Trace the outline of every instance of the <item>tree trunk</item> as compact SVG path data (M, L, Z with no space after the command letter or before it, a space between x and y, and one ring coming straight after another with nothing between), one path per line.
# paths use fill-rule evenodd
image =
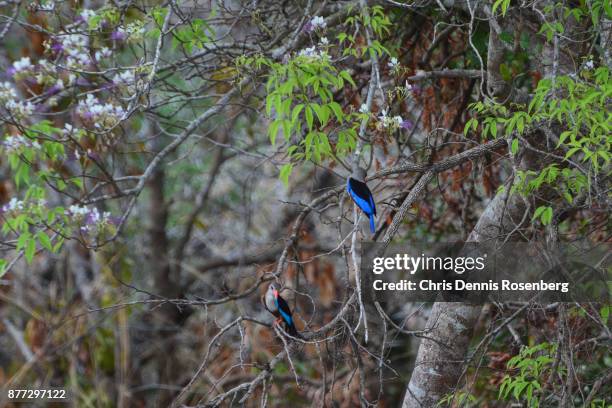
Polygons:
M168 299L175 299L178 295L178 286L176 282L177 278L172 276L172 269L169 262L170 258L169 242L166 231L166 225L168 217L168 210L164 192L164 182L165 176L163 168L159 168L152 176L150 182L150 223L149 230L150 260L149 269L153 277L155 294ZM177 377L176 359L174 355L175 347L175 328L182 317L176 306L171 304L164 304L155 311L153 323L156 329L156 337L160 351L156 357L157 371L158 380L160 384L173 384ZM167 406L174 395L174 391L160 389L157 406Z
M426 407L435 407L443 397L456 390L466 363L466 358L473 328L478 320L482 307L464 304L439 302L434 304L426 327L428 331L419 348L413 372L403 402L403 408ZM515 234L523 222L529 222L531 218L524 213L529 210L523 198L519 194L510 195L505 193L496 195L486 208L467 240L473 242L484 242L490 240L513 239L507 234ZM560 37L543 44L543 57L535 68L549 78L570 72L574 69L573 60L578 59L585 50L567 46L566 42ZM500 24L494 19L489 10L483 10L490 18L490 38L487 60L487 79L489 83L490 96L505 99L506 91L499 73L503 45L498 37L499 25L508 25L514 17L508 17ZM521 169L538 171L550 163L550 158L527 149L519 153L520 157L517 167ZM547 136L534 129L529 135L524 135L530 144L544 151L549 149L546 142ZM552 191L541 191L540 199L553 200ZM576 24L566 24L566 30L578 30ZM535 32L528 32L532 38L538 38ZM511 97L520 98L520 95L509 95ZM572 56L568 51L576 49ZM506 185L506 191L510 190L510 185Z
M403 403L403 408L424 407L434 407L446 395L454 391L463 369L473 329L483 307L457 303L437 302L433 307L426 328L426 336L421 342L412 375ZM522 199L516 195L510 197L506 194L498 194L489 204L467 241L481 242L503 236L513 229L521 221L525 206Z

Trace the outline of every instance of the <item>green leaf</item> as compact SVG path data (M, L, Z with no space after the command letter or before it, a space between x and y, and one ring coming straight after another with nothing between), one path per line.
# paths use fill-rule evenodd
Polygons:
M75 177L70 179L71 182L80 189L82 190L83 188L83 183L82 179L78 178L79 177Z
M299 115L305 106L302 104L297 104L293 109L291 117L291 121L295 124L297 120Z
M53 251L51 252L57 253L63 244L64 240L64 238L60 236L57 240L56 244L53 247Z
M510 0L496 0L493 5L492 9L492 13L495 14L497 7L498 9L501 5L502 15L504 17L510 4Z
M571 149L570 149L565 156L565 159L569 159L572 156L578 151L581 150L581 147L575 147Z
M553 215L553 211L552 207L546 207L542 214L541 219L543 225L549 225L552 220Z
M545 206L539 206L535 211L532 220L534 220L540 217L543 212L546 208Z
M270 116L272 107L274 101L273 96L274 95L270 94L266 97L266 102L265 111L267 116Z
M608 153L604 150L599 150L598 149L597 154L601 157L607 162L609 162L610 161L610 157Z
M517 118L517 129L520 135L521 134L522 134L524 130L524 118L522 115Z
M527 382L520 382L516 384L516 385L513 392L513 396L518 400L519 400L520 395L524 389L525 389L528 384Z
M29 232L23 232L19 237L17 241L16 249L19 251L25 248L31 236Z
M511 379L510 377L506 375L504 378L503 383L507 387L503 388L503 393L501 389L500 390L500 394L503 398L507 398L508 395L512 389L511 384Z
M21 182L25 182L25 184L29 184L30 176L30 172L29 174L30 167L26 163L20 162L19 163L15 175L14 179L17 187L21 186Z
M312 153L311 151L312 149L315 133L313 132L309 132L304 139L305 155L306 160L310 160Z
M26 245L25 252L24 252L27 263L31 263L33 259L36 249L36 240L34 239L29 239Z
M343 121L343 112L341 107L339 103L332 101L329 105L335 116L338 121L338 122L342 123Z
M53 252L53 245L51 244L51 240L47 234L43 231L39 231L36 233L36 237L40 243L41 246L49 251Z
M516 155L518 151L519 147L519 140L516 138L512 140L511 147L511 151L513 155Z
M340 77L344 79L348 82L354 87L356 87L356 85L351 76L349 72L345 70L344 70L340 72Z
M467 136L467 135L471 128L472 131L476 131L478 124L478 120L475 118L470 118L466 123L464 129L464 135Z
M274 120L270 126L268 131L270 140L272 145L274 146L275 142L281 122L280 120Z
M571 135L574 132L569 131L565 131L561 133L559 137L559 141L557 145L558 148L564 141L565 141L567 137Z
M287 188L288 186L288 181L293 169L293 165L291 163L287 163L282 166L280 172L279 178L283 183Z
M319 132L318 138L319 142L319 146L322 152L328 155L331 155L332 151L331 144L330 146L329 140L326 134L322 132Z
M156 24L161 28L163 25L164 20L168 10L167 8L164 8L157 6L153 8L152 12L152 16Z
M313 115L313 111L309 104L306 108L305 113L306 120L309 131L312 131L313 127L314 118Z
M533 397L533 384L529 384L526 391L526 398L528 402L529 405L531 405L531 401Z
M284 138L287 142L290 140L292 129L293 129L292 122L288 120L283 120L282 123L283 132Z
M321 126L326 126L329 119L329 110L326 106L322 106L315 103L312 103L311 105L318 119Z
M609 318L611 306L607 305L605 306L603 306L600 310L600 315L602 320L604 324L607 324Z

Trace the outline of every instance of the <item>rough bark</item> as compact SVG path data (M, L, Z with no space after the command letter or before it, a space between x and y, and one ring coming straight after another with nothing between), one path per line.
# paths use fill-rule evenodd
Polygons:
M446 395L454 391L464 366L472 331L483 307L456 303L436 302L433 307L426 327L427 336L421 341L414 369L403 403L403 408L424 407L434 407ZM470 236L468 241L481 242L496 238L513 230L515 226L522 218L525 207L522 199L516 195L509 197L505 194L499 194L490 202Z
M487 14L489 14L490 24L487 59L487 84L490 96L495 97L505 97L508 89L508 84L502 77L500 71L500 65L503 63L505 50L503 41L499 38L502 30L492 13L486 8Z

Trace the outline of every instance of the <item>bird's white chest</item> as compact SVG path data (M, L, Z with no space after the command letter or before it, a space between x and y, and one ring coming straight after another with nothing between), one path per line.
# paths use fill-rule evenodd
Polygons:
M273 295L266 295L265 297L265 301L267 309L273 312L277 311L277 306Z

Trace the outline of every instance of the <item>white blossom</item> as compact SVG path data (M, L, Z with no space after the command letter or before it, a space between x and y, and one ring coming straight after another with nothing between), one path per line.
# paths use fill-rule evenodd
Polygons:
M14 88L9 82L0 83L0 102L7 111L13 116L18 119L27 117L33 114L35 107L30 101L20 101Z
M56 66L45 59L40 59L35 68L35 78L37 83L41 85L45 85L53 87L56 92L64 88L64 83L57 79L59 75Z
M315 46L313 46L301 50L298 54L298 56L307 57L313 59L327 59L330 57L329 56L326 51L322 50L318 50Z
M88 23L90 18L96 15L95 11L88 9L83 9L79 14L80 17L84 23Z
M90 61L90 56L86 51L75 49L73 49L67 52L66 65L68 68L75 69L79 69L89 65Z
M380 114L378 118L379 123L379 127L394 130L399 128L404 121L402 117L398 115L392 117L388 116L388 112L387 109L383 109Z
M316 47L312 46L314 47L309 47L301 50L298 54L300 56L314 57L317 53Z
M28 76L34 71L34 67L29 57L22 57L22 58L14 62L8 72L13 76L15 80L18 80Z
M328 26L327 25L323 17L319 16L316 16L311 19L310 23L313 29L324 29Z
M71 205L65 213L67 216L74 217L77 222L81 225L80 230L85 233L97 233L99 229L108 224L111 223L111 214L108 212L100 213L97 208L88 208L83 206Z
M388 67L392 69L395 69L399 66L399 62L397 58L396 57L392 57L388 63Z
M44 4L35 4L38 10L43 11L53 11L55 8L55 3L52 1L47 0Z
M103 47L95 52L95 59L99 61L100 60L103 58L107 58L111 56L112 55L112 51L107 47Z
M387 119L387 110L385 107L381 112L379 116L379 121L383 121Z
M8 101L13 100L17 98L17 95L15 90L12 85L8 82L2 82L4 83L0 83L0 102L5 103Z
M594 68L594 61L591 59L589 59L589 60L585 62L585 65L586 69L591 70Z
M28 209L28 207L32 208L33 207L43 207L47 205L47 201L44 199L39 199L37 200L31 199L28 201L23 200L19 200L14 196L10 201L0 208L0 212L6 213L9 212L20 212Z
M143 37L145 31L144 27L141 22L134 22L126 25L125 27L121 26L117 28L117 33L126 39L137 40Z
M2 207L2 212L21 211L24 209L24 202L14 197L9 201L9 202Z
M89 213L89 209L85 207L83 207L76 205L71 205L68 210L68 214L66 215L80 216L84 216L88 214Z
M326 46L329 45L329 41L327 37L321 37L320 40L320 45Z
M89 37L82 34L68 34L62 33L55 38L56 44L57 45L51 46L66 57L65 63L66 67L70 69L81 69L86 66L89 65L91 60L88 49L89 45Z
M37 141L33 141L21 135L17 135L13 136L7 136L2 143L7 152L16 152L23 148L31 148L40 149L40 145Z
M65 47L70 49L65 51L70 51L75 49L82 48L87 46L89 41L89 37L83 34L69 34L61 36L61 44Z
M71 125L72 124L65 123L64 128L63 127L62 132L64 136L74 136L78 137L82 135L82 129L77 128ZM74 150L77 155L78 158L78 150Z
M32 115L34 110L34 106L31 102L27 101L26 102L14 100L10 100L5 103L5 108L14 116L18 118L24 118Z
M360 113L367 114L369 113L369 110L367 104L365 104L365 103L361 105L359 111Z
M98 129L112 127L121 120L125 112L121 106L108 103L101 103L96 97L91 94L88 94L85 100L80 100L75 111L84 119L91 122Z
M127 70L122 72L115 75L113 79L113 83L118 84L130 84L134 83L135 79L134 73L133 70Z
M33 68L33 66L29 57L23 57L19 60L13 63L13 67L17 72Z

